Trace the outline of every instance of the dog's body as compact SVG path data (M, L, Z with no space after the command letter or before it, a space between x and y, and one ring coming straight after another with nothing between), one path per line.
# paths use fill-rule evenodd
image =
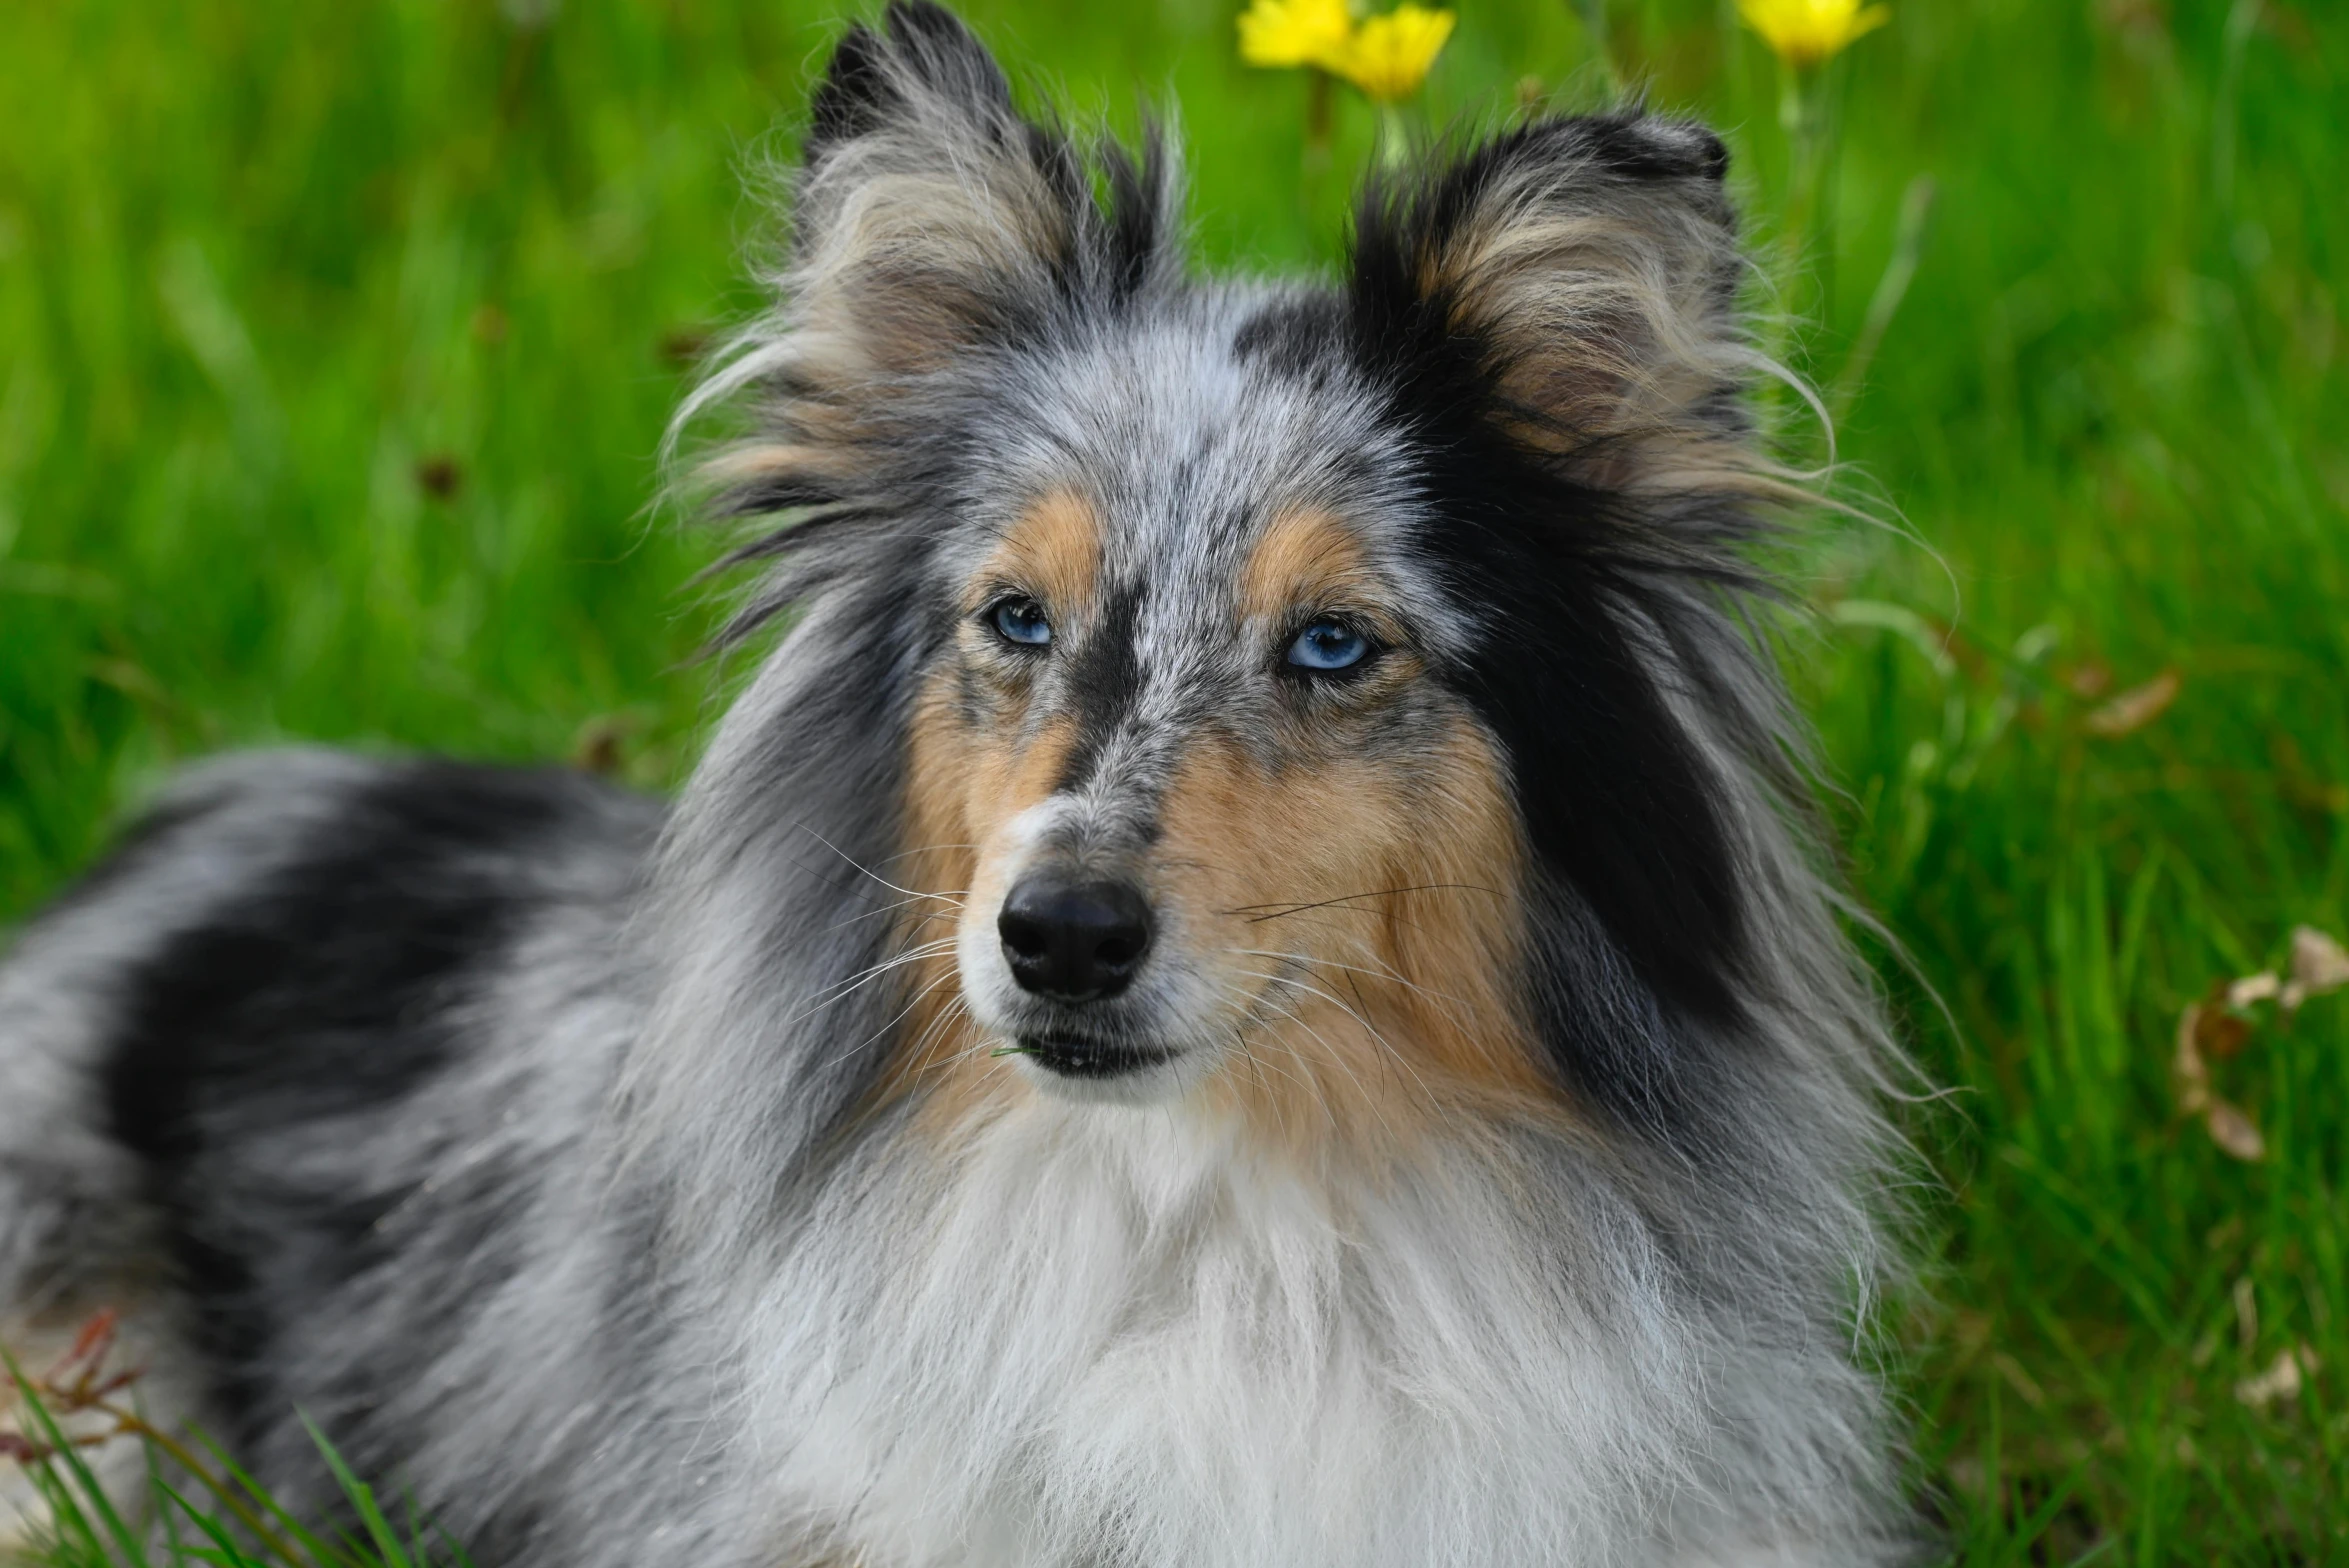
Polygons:
M781 311L747 336L706 397L763 390L763 434L717 460L730 510L785 520L744 555L777 559L744 621L796 614L673 810L570 776L288 753L200 770L92 879L27 930L0 975L0 1299L24 1316L131 1298L204 1424L304 1502L322 1483L299 1410L365 1472L408 1489L486 1565L1472 1565L1888 1561L1902 1552L1881 1394L1853 1362L1867 1295L1888 1265L1874 1208L1891 1145L1872 1106L1891 1051L1802 826L1797 731L1737 612L1756 515L1785 489L1749 451L1720 145L1692 126L1633 116L1538 122L1368 206L1343 292L1189 281L1173 244L1175 185L1158 158L1100 163L1016 116L993 61L943 12L907 6L844 42L814 109Z

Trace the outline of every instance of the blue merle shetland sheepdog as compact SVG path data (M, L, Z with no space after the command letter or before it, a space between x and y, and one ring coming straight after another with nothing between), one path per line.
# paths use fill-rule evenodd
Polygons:
M905 2L842 38L813 103L770 315L748 328L688 409L735 407L752 431L704 469L757 577L735 634L777 638L674 805L569 774L303 752L227 760L186 777L92 877L21 933L0 977L0 1297L21 1329L120 1301L151 1347L153 1390L303 1508L325 1487L304 1415L361 1471L413 1496L484 1564L547 1568L1352 1568L1883 1563L1909 1552L1885 1396L1864 1367L1869 1298L1895 1263L1880 1200L1899 1153L1877 1110L1896 1060L1806 809L1802 736L1757 629L1757 538L1794 488L1758 451L1742 402L1759 360L1738 324L1739 250L1719 140L1694 124L1637 112L1534 120L1370 186L1336 286L1193 277L1168 149L1123 150L1023 116L990 54L945 11Z

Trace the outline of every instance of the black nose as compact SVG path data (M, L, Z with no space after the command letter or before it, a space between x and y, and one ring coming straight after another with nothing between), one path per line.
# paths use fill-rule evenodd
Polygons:
M1041 873L1021 880L1006 898L998 919L999 936L1012 973L1023 989L1069 1002L1093 1001L1124 991L1150 946L1152 931L1149 907L1137 890L1121 882L1072 882Z

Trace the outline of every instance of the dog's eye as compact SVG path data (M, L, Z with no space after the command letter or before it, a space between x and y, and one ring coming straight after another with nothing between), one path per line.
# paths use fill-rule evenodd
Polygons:
M1337 672L1356 666L1368 656L1371 644L1366 636L1354 628L1333 620L1320 620L1309 625L1299 633L1287 651L1286 662L1293 667L1312 672Z
M988 613L989 622L1000 637L1007 642L1021 647L1040 648L1050 644L1053 634L1051 624L1041 605L1031 598L1011 597L997 602Z

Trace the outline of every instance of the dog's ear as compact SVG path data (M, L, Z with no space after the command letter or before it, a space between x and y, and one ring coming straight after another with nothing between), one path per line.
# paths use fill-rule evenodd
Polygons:
M1428 493L1445 524L1430 540L1487 625L1504 630L1464 656L1458 677L1509 751L1535 863L1593 917L1608 943L1587 941L1588 921L1561 918L1541 970L1552 1037L1576 1083L1602 1098L1621 1090L1642 1117L1677 1092L1673 1057L1630 1050L1638 1008L1610 1013L1592 998L1618 995L1616 953L1669 1014L1719 1019L1736 1013L1749 944L1732 814L1716 790L1717 771L1674 693L1727 679L1689 608L1688 582L1750 583L1737 547L1757 526L1757 505L1788 490L1753 443L1739 397L1757 361L1739 329L1735 298L1740 262L1721 143L1704 128L1640 113L1538 121L1371 190L1361 209L1344 311L1351 354L1415 433Z
M835 376L892 378L921 373L975 344L1017 333L1072 296L1130 295L1166 263L1168 172L1154 142L1138 164L1113 147L1095 154L1109 194L1106 208L1096 197L1087 154L1061 132L1021 116L997 61L957 18L934 4L897 0L877 29L854 25L843 38L813 101L793 203L790 272L782 281L797 334Z
M1349 294L1358 354L1407 391L1423 391L1454 412L1470 408L1531 450L1558 459L1572 479L1597 491L1636 491L1715 481L1745 437L1736 395L1753 361L1736 328L1734 305L1739 258L1722 142L1703 126L1642 113L1533 121L1450 161L1372 187L1359 210Z

